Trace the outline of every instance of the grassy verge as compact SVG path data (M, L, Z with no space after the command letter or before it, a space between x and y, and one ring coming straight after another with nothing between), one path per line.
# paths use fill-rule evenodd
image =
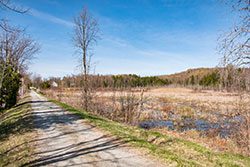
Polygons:
M27 96L21 100L19 104L12 108L3 112L0 117L0 166L20 166L30 161L31 160L32 148L30 140L32 140L34 135L32 123L31 107L29 101L29 97Z
M63 108L78 115L87 120L106 131L126 141L135 146L137 146L149 151L152 154L164 160L167 164L175 166L250 166L250 157L228 153L215 152L207 148L195 143L170 136L164 135L158 132L145 130L135 127L133 127L114 122L107 119L92 115L84 111L76 109L64 103L59 102L54 100L50 100Z

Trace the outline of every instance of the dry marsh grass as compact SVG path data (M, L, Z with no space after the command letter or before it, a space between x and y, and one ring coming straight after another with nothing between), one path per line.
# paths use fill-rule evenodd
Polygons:
M183 88L172 88L165 87L161 88L153 88L149 89L143 93L143 102L139 104L141 92L137 90L109 91L111 90L104 91L104 90L95 92L94 101L95 110L100 110L94 114L96 114L110 119L116 121L133 125L137 125L141 122L151 120L155 121L168 120L172 120L175 127L175 131L170 131L166 128L160 128L165 132L173 132L182 138L194 141L211 147L219 150L232 151L237 153L241 153L249 155L249 148L246 146L249 142L243 142L249 140L249 126L240 126L238 118L240 116L249 121L249 112L250 98L249 94L240 95L235 93L220 92L209 90L195 91L191 89ZM53 90L47 90L43 92L49 97L71 105L77 108L81 108L79 100L80 96L79 90L75 89L64 89L59 91ZM218 127L205 130L195 130L195 121L199 120L204 121L212 125ZM227 138L220 137L226 134ZM242 104L242 99L244 99L244 104ZM227 127L228 123L232 126ZM182 129L190 129L188 131ZM241 138L243 136L243 141Z

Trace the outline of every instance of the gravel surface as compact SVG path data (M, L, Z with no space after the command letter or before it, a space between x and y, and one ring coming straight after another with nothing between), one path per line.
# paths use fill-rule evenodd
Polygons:
M37 137L35 147L35 160L26 165L29 166L105 166L109 167L118 166L122 167L145 166L155 166L160 167L164 165L142 151L130 147L122 141L106 134L97 128L89 124L83 119L81 119L77 116L61 108L53 103L47 101L47 99L33 91L31 91L32 103L32 107L34 116L34 121L37 132Z

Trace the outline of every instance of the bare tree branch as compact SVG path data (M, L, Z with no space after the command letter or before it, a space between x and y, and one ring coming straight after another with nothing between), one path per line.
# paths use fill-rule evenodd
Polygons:
M236 1L232 1L234 2L232 6L235 11L239 14L239 17L238 22L235 27L231 28L233 29L227 33L222 35L219 39L219 50L224 56L223 61L226 61L222 64L228 65L229 64L233 64L237 66L250 66L249 60L247 56L250 52L250 15L250 0L238 0Z
M11 66L14 71L21 74L24 72L27 67L28 63L34 58L34 54L38 52L39 51L39 47L37 43L25 34L24 30L9 26L7 22L5 22L2 24L4 27L4 29L0 29L0 82L0 91L2 87L2 83L4 79L6 74L6 70L7 66ZM10 31L7 30L12 30Z
M9 0L0 0L0 7L4 9L10 10L18 13L23 14L27 12L28 12L29 9L25 9L21 7L17 7L16 5L12 4L13 3Z

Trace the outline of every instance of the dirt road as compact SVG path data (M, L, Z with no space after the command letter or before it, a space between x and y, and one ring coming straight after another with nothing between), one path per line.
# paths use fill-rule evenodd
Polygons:
M106 166L110 167L117 166L130 166L128 167L137 166L164 166L144 153L140 153L141 151L128 147L124 142L114 137L109 136L103 132L85 122L86 121L69 112L65 111L58 106L52 103L47 101L48 100L33 91L31 92L32 102L32 107L34 115L34 121L37 131L37 136L35 147L35 160L26 165L29 166Z

